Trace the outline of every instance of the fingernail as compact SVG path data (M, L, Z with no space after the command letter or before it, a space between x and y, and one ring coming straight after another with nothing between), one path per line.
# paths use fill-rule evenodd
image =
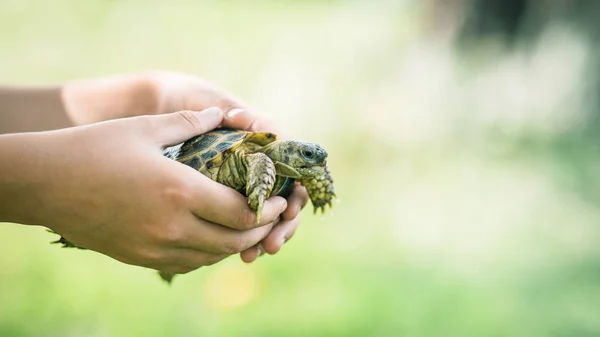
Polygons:
M245 110L241 108L231 108L227 113L227 118L231 118L230 119L242 112Z

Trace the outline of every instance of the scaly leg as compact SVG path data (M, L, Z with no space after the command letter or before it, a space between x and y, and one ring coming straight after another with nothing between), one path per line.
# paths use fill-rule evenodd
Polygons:
M260 220L265 200L270 196L275 182L276 174L275 166L271 159L266 155L262 153L255 153L245 156L244 158L247 170L246 187L246 194L248 197L248 203L250 208L256 211L257 224Z
M319 208L323 214L325 211L325 205L332 206L332 199L336 196L332 178L328 167L326 165L324 174L316 177L301 179L301 184L306 188L314 208L314 212L315 214Z

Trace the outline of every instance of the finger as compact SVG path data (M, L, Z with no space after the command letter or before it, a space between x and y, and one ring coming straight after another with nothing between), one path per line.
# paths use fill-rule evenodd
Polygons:
M297 185L292 193L288 198L288 206L281 216L281 224L275 226L272 232L267 236L266 241L248 249L240 254L241 259L247 263L251 263L266 251L270 254L275 254L281 249L282 245L292 237L299 223L299 216L301 209L305 206L308 201L308 195L305 188L301 185ZM264 248L265 243L269 247L268 250Z
M298 184L295 187L291 195L287 199L287 206L286 210L282 214L282 219L286 220L290 220L296 218L296 217L306 205L309 199L308 193L304 187Z
M186 110L168 114L153 116L144 116L139 118L148 120L150 136L157 141L162 146L174 145L182 142L197 135L205 133L215 128L222 123L223 115L223 111L217 107L213 107L200 111L192 111Z
M240 253L240 256L243 261L247 263L251 263L252 262L256 259L264 254L265 252L262 242L260 242L256 244L256 245L245 250ZM281 219L282 218L278 218L274 223L272 223L273 227L271 228L275 228Z
M273 229L262 242L265 252L272 255L277 253L286 242L290 240L293 236L300 222L300 215L299 215L293 219L282 221L276 226Z
M193 221L188 222L184 229L180 231L175 240L180 248L188 248L215 254L236 254L254 246L266 237L272 229L274 225L270 224L256 228L242 231L229 228L194 217ZM174 238L167 238L170 240Z
M259 227L272 222L276 220L279 216L287 207L287 202L284 198L275 196L265 200L260 220L257 224L256 212L249 207L247 198L238 192L224 185L217 183L202 175L195 174L190 177L190 185L194 181L198 181L197 186L192 189L196 193L192 197L192 212L198 217L233 229L244 230Z
M257 115L251 111L250 107L245 102L229 93L225 93L221 92L221 97L218 101L217 105L225 112L223 122L223 126L240 129L249 130L249 127L257 120Z
M226 104L224 109L225 115L222 124L223 126L252 131L265 131L274 133L278 135L282 135L279 129L275 127L273 123L263 116L260 116L248 108L234 103L230 104Z
M240 253L241 260L247 263L250 263L254 261L259 257L264 254L264 249L263 245L259 242L258 244Z

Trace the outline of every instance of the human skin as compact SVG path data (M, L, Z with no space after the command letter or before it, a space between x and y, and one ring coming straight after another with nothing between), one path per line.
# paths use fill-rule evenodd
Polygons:
M0 220L47 226L77 244L103 253L121 261L173 273L184 273L204 265L209 265L239 251L245 262L253 261L260 253L261 246L270 254L276 253L293 234L299 222L299 212L307 200L305 190L299 186L287 202L281 198L268 199L269 209L259 227L253 228L251 212L240 194L162 156L161 149L221 125L256 130L277 131L254 113L239 99L205 81L192 76L166 72L143 73L68 83L62 90L31 89L28 106L20 105L21 110L33 111L26 117L54 121L45 127L58 129L72 124L83 125L50 132L16 133L0 136L0 187L0 199L10 201L0 205ZM199 110L216 105L230 115L210 116L209 112L171 112L181 110ZM20 131L22 123L3 123L3 132ZM63 109L55 108L62 104L50 104L51 92L60 93ZM40 96L39 90L46 93L46 110L37 104L35 98ZM62 115L64 125L56 124ZM158 116L131 117L146 114ZM3 110L2 120L9 113Z

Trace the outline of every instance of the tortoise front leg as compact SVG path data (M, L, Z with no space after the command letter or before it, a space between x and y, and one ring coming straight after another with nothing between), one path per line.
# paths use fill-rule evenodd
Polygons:
M248 197L248 203L250 208L256 211L257 224L260 221L265 200L269 197L274 186L276 174L275 166L271 159L266 155L262 153L255 153L244 156L244 158L247 170L246 187L246 194Z
M325 211L325 205L332 206L332 199L336 196L332 178L328 167L326 165L323 175L315 177L300 179L301 184L306 188L314 208L314 212L315 214L319 208L323 214Z

